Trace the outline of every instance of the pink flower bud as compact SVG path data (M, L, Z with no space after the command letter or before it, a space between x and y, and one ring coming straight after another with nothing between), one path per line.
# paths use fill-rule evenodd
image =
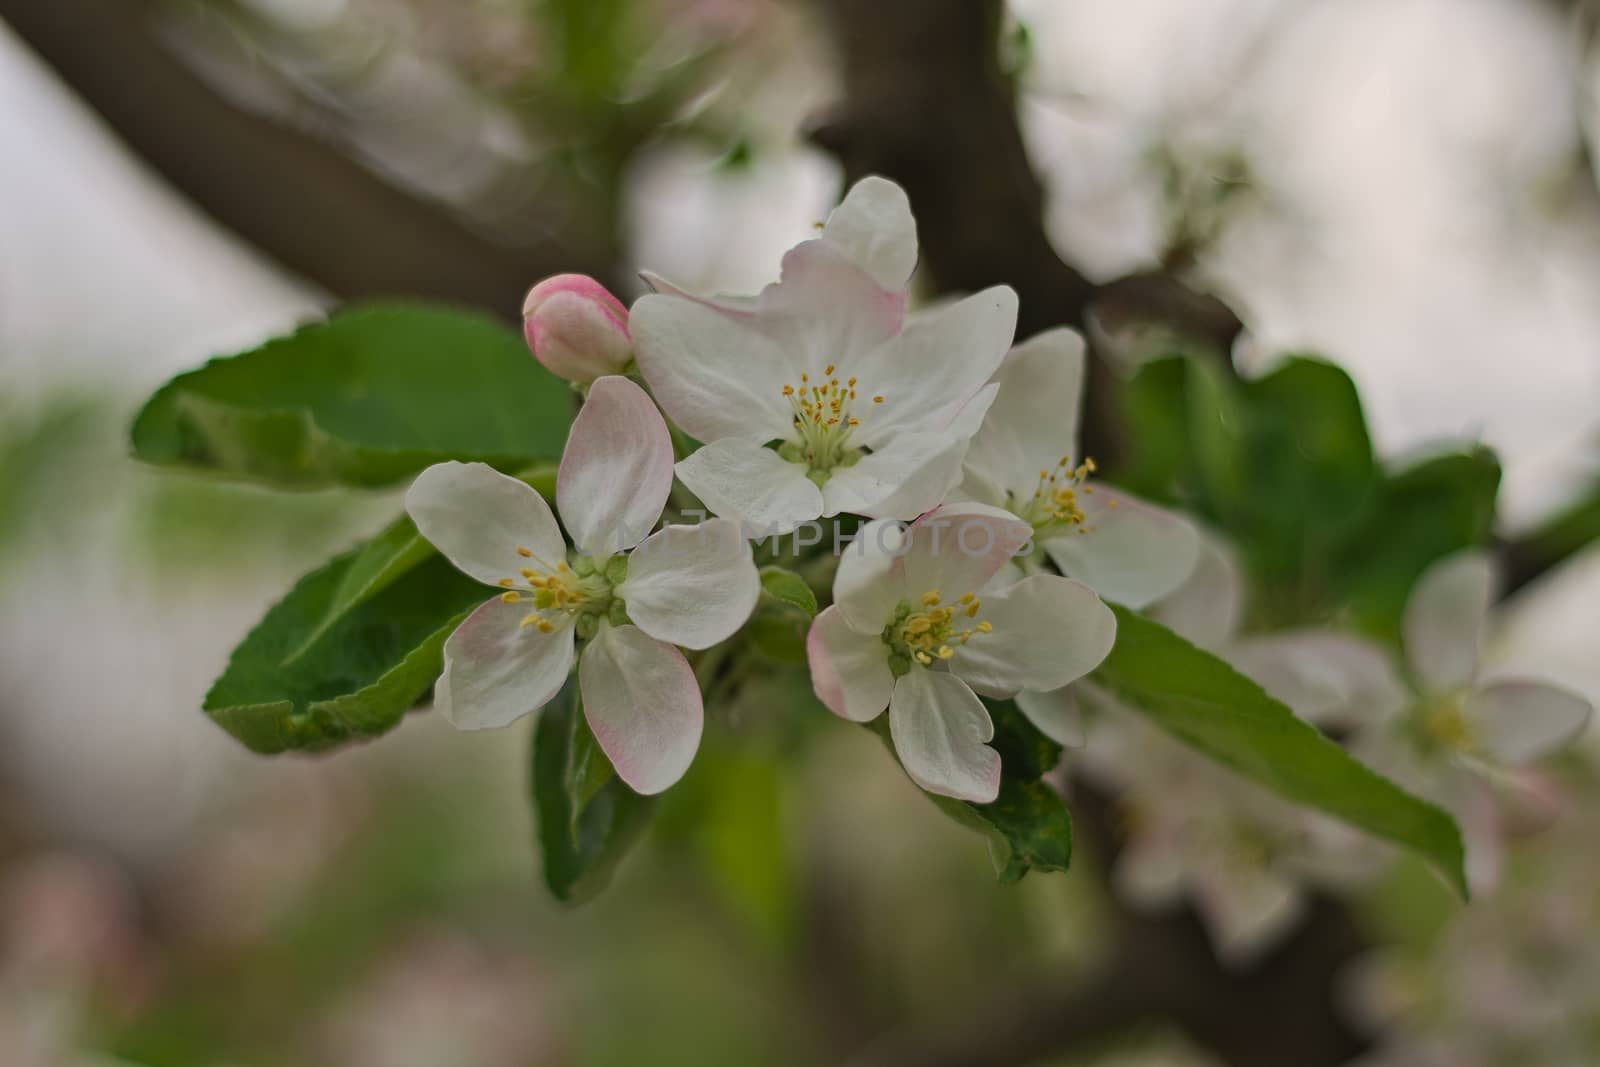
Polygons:
M526 341L538 360L554 374L574 382L587 383L601 376L622 373L633 357L627 308L601 284L585 275L567 274L548 278L534 286L525 299L523 315Z

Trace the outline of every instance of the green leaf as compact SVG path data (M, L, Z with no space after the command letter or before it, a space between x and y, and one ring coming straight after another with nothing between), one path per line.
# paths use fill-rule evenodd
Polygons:
M197 467L300 489L333 485L382 486L403 481L435 461L478 459L508 470L559 458L572 414L572 392L531 358L520 336L485 316L437 306L376 304L350 309L240 355L218 359L172 380L154 395L135 420L131 435L135 456L150 463Z
M1059 792L1040 779L1059 763L1062 747L1042 735L1011 702L985 701L996 729L992 745L1001 755L1002 773L1000 793L994 802L982 806L925 792L930 801L953 820L986 836L998 879L1003 884L1015 883L1031 870L1066 871L1070 865L1073 843L1071 817ZM893 752L894 748L886 716L881 716L869 726Z
M806 642L809 626L806 619L789 610L770 611L763 608L758 610L747 623L745 632L752 647L764 657L776 663L800 665L807 663Z
M600 772L594 763L604 760L585 723L576 684L569 683L559 696L540 711L532 734L531 767L531 794L536 826L536 842L542 854L544 879L553 896L566 903L580 903L600 891L647 823L655 801L632 792L608 767Z
M317 750L387 732L430 688L442 669L443 642L467 613L486 599L486 590L437 555L412 553L391 529L371 544L344 554L301 579L234 651L227 668L205 698L204 709L212 718L253 751L268 754L292 750ZM410 560L401 578L400 559Z
M1354 623L1369 634L1384 640L1397 640L1406 600L1417 578L1431 563L1458 550L1487 543L1492 531L1501 472L1496 455L1483 447L1472 451L1439 456L1383 479L1356 527L1342 543L1330 567L1329 586L1349 608Z
M800 610L810 617L814 617L819 610L815 593L799 574L776 565L769 565L761 568L760 575L763 592L783 603Z
M1094 680L1172 735L1242 775L1294 801L1323 811L1370 833L1416 851L1430 862L1463 896L1466 892L1462 836L1448 813L1409 794L1359 762L1219 658L1201 650L1156 622L1113 604L1118 622L1117 641L1109 657L1093 675Z

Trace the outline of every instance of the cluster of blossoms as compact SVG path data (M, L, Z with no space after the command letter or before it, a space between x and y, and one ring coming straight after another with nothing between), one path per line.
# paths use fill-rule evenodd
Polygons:
M1479 663L1496 581L1489 557L1473 550L1443 559L1420 577L1408 602L1403 627L1408 664L1403 672L1384 648L1359 636L1323 628L1240 636L1247 592L1228 546L1206 537L1192 575L1177 591L1151 607L1150 615L1252 678L1304 719L1343 735L1353 752L1399 784L1452 810L1467 837L1469 879L1476 894L1496 888L1506 841L1554 821L1559 791L1531 765L1576 740L1591 716L1588 701L1563 689L1524 679L1484 680ZM1135 903L1160 908L1185 897L1193 900L1223 958L1245 964L1292 930L1314 888L1345 892L1370 881L1384 869L1388 850L1327 817L1275 798L1160 734L1105 693L1082 681L1088 704L1100 713L1078 768L1085 777L1118 794L1130 839L1114 874L1119 889Z
M692 761L703 723L702 697L683 650L703 650L732 636L752 614L761 588L750 542L844 515L864 522L838 560L831 605L816 618L806 645L816 694L834 713L863 723L887 710L896 751L911 777L927 790L980 803L997 797L1001 767L983 698L1015 697L1049 736L1075 738L1075 708L1065 687L1095 668L1112 648L1116 621L1098 594L1141 605L1178 585L1195 561L1196 534L1183 520L1091 483L1094 464L1076 453L1084 348L1074 333L1057 330L1013 350L1017 297L1003 286L921 312L908 313L908 287L917 256L914 222L903 191L880 178L858 183L820 231L784 256L780 280L754 297L698 297L657 276L631 311L588 277L556 276L533 288L524 307L526 336L538 359L586 394L561 463L554 513L532 487L480 464L441 463L420 475L406 501L420 532L462 570L498 591L449 638L435 705L459 728L501 727L555 698L576 664L583 709L597 741L630 787L649 794L672 785ZM675 476L714 519L651 531L666 508Z
M1491 764L1521 764L1567 739L1587 719L1588 705L1554 689L1476 684L1471 583L1478 563L1423 582L1406 636L1421 692L1406 687L1380 649L1325 631L1240 639L1238 582L1188 521L1101 484L1077 440L1085 357L1082 339L1068 330L1049 331L1013 348L1018 300L1002 286L912 313L908 288L917 257L914 220L900 187L872 177L857 184L814 237L784 255L780 279L755 296L697 296L655 275L631 311L590 278L562 275L535 286L524 307L527 339L539 360L585 393L557 479L557 517L533 488L479 464L442 464L421 474L407 499L418 529L460 568L499 591L448 640L435 704L461 728L503 726L555 697L576 665L583 710L598 742L627 784L645 794L668 788L690 765L703 727L702 695L683 650L704 650L735 635L753 612L762 588L751 543L834 519L835 532L861 524L836 561L830 605L814 619L805 647L815 693L844 719L867 723L886 711L895 750L910 777L928 791L981 804L997 798L1002 772L984 699L1011 699L1042 733L1066 745L1084 742L1082 707L1111 704L1085 679L1112 650L1116 617L1100 597L1147 611L1236 664L1314 722L1347 728L1380 765L1401 738L1417 761L1484 773ZM1249 887L1248 923L1231 923L1223 940L1245 952L1294 913L1295 881L1259 864L1187 871L1167 848L1168 872L1129 880L1172 887ZM1188 801L1176 823L1160 815L1188 777L1144 741L1112 766L1156 768L1139 824L1184 838L1208 808ZM1257 816L1250 848L1188 850L1199 856L1259 857L1338 837L1293 815L1276 819L1252 792L1219 809L1245 808ZM653 530L672 497L674 477L703 509L708 521ZM1238 795L1196 775L1218 798Z

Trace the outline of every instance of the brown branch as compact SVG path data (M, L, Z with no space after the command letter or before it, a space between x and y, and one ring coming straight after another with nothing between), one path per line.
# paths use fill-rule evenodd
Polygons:
M470 230L443 206L399 190L326 142L225 103L162 46L152 32L153 6L144 0L0 0L0 15L135 152L205 212L276 261L343 298L410 296L481 305L515 318L525 289L540 277L565 270L606 271L609 265L555 244L531 248L506 246Z

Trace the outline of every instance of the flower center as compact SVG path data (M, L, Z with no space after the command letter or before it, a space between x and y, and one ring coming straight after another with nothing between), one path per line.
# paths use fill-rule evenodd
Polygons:
M820 486L834 469L854 465L863 454L861 448L851 444L851 436L861 420L851 412L857 399L857 378L851 377L842 382L835 375L835 366L831 364L824 369L822 382L812 382L807 373L801 373L799 386L786 384L781 388L793 411L793 437L780 446L779 452L787 461L806 464L809 476ZM881 394L870 398L871 404L880 404L885 400Z
M1038 483L1032 495L1019 501L1013 494L1009 510L1033 527L1036 535L1046 537L1069 533L1086 534L1094 529L1083 509L1083 498L1095 492L1088 482L1097 469L1095 462L1087 458L1074 467L1069 456L1063 456L1053 470L1040 468Z
M1464 693L1452 693L1427 700L1417 708L1413 716L1413 726L1419 746L1423 751L1462 753L1471 751L1476 745L1476 738L1464 711Z
M601 565L589 557L577 555L552 565L525 547L517 547L517 576L499 579L498 584L505 589L500 598L504 603L528 605L529 611L519 625L548 634L570 621L575 623L580 637L592 637L602 617L618 625L627 621L624 602L614 590L626 578L627 558L622 556L612 557Z
M955 655L955 649L964 645L975 635L992 633L993 627L988 621L976 619L981 610L981 601L974 593L967 593L952 601L944 602L938 590L932 590L921 597L917 605L901 601L880 636L890 650L889 663L897 677L908 672L913 661L928 667L936 661L947 661Z

